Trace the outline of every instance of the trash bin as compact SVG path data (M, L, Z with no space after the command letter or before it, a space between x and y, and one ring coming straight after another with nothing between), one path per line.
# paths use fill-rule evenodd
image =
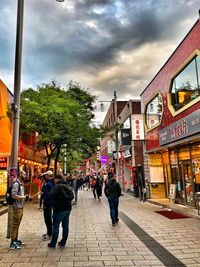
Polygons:
M196 192L195 195L195 204L197 208L198 212L198 215L200 215L200 192Z

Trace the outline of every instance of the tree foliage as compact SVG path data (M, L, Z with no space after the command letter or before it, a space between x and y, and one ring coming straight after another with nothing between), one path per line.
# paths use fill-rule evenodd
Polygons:
M39 136L38 148L45 148L47 156L47 160L48 168L52 158L56 159L56 163L58 161L61 153L63 144L66 144L68 156L77 154L70 153L72 151L76 151L78 156L82 155L82 158L90 156L95 150L97 143L97 139L99 136L99 130L93 126L91 126L91 121L93 117L93 108L92 108L95 97L89 94L88 92L81 88L79 84L70 82L70 83L66 89L63 88L54 80L47 84L43 84L35 89L31 88L23 91L21 97L21 123L20 128L21 132L28 132L26 133L38 132Z

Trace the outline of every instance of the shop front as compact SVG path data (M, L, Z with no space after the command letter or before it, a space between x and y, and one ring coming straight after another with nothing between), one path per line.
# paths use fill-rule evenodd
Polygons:
M199 132L200 126L200 114L199 109L191 114L174 123L163 129L159 131L159 138L160 146L165 148L161 151L162 155L166 154L165 150L167 150L168 156L167 155L168 161L162 156L162 161L165 180L166 187L165 191L169 193L170 184L176 185L176 189L175 202L188 205L195 205L195 193L200 191L200 136Z

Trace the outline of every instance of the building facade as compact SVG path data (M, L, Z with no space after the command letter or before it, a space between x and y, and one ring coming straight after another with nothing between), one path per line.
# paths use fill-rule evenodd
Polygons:
M189 205L195 205L195 193L200 191L200 22L198 20L171 56L142 93L141 95L142 107L142 111L145 115L145 120L146 150L148 154L148 161L146 165L147 174L150 184L151 198L164 198L169 197L178 203Z
M8 106L13 101L13 96L4 83L0 79L0 200L3 200L7 189L8 181L9 166L11 150L12 126L11 120L7 114L9 110ZM38 190L38 185L33 182L35 176L38 176L39 173L46 171L46 160L44 160L45 152L40 151L36 150L37 134L28 135L22 134L18 149L18 169L26 172L27 178L25 182L26 192L32 195L36 194Z

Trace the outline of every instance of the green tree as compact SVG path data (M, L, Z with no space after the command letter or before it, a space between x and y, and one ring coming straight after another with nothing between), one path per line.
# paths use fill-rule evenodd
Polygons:
M91 125L92 111L92 102L95 98L90 95L78 85L74 86L71 82L70 84L72 87L67 90L60 87L60 85L55 81L38 86L36 90L30 88L22 92L21 101L21 132L25 132L29 133L34 132L38 132L39 136L38 148L45 148L47 157L47 168L49 168L50 162L53 157L55 160L55 169L61 153L62 144L67 144L67 151L73 150L83 157L88 157L94 150L96 142L97 144L98 130ZM79 97L76 96L75 92L79 92ZM72 154L69 152L68 156Z

